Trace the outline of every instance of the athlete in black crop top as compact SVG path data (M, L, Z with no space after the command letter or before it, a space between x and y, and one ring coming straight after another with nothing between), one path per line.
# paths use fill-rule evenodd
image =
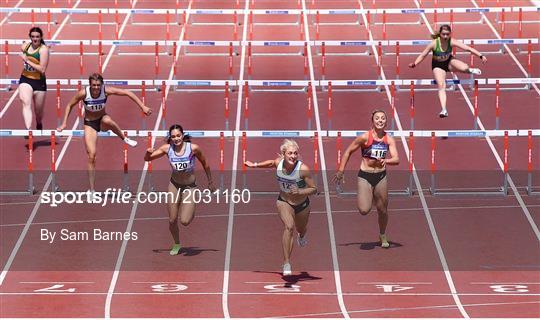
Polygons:
M386 175L386 165L395 165L399 164L399 158L394 138L393 138L385 132L387 121L386 113L381 110L375 110L372 114L372 129L356 138L349 146L344 153L343 158L334 178L335 183L341 183L343 180L343 174L347 163L352 153L360 149L362 150L362 160L360 170L358 174L357 185L358 190L357 205L359 211L362 215L366 215L371 211L373 199L379 216L379 227L381 246L385 248L389 248L389 244L385 234L388 221L388 216L387 212L388 204L388 191Z

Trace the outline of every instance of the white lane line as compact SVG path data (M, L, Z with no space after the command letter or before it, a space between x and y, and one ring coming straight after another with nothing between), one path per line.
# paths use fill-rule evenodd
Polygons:
M231 201L229 205L227 233L223 280L222 297L222 307L224 318L230 319L230 314L228 306L228 298L232 244L233 235L234 211L235 204ZM244 67L246 55L246 47L245 42L247 38L248 24L248 14L244 14L242 38L242 46L240 60L240 71L239 71L237 107L235 130L240 131L241 114L242 106L242 101L244 73ZM239 142L239 137L235 136L234 141L233 158L232 165L231 190L235 190L236 186L238 162ZM245 7L244 12L248 12L250 1L245 1Z
M2 19L1 23L0 21L0 26L2 26L9 18L13 13L14 12L9 12L4 19ZM22 4L24 0L20 0L13 8L17 8Z
M338 303L342 314L345 319L350 319L343 297L343 293L341 283L341 277L337 252L333 220L330 198L330 190L328 181L324 147L322 139L322 135L318 135L318 144L320 161L324 192L325 204L327 211L327 219L330 243L333 267L333 271L337 295ZM316 122L316 126L318 133L322 130L321 126L317 94L317 89L315 83L315 79L312 54L311 45L307 45L307 53L311 83L311 87L313 106ZM305 0L302 0L302 11L304 23L304 32L307 43L310 43L309 24L309 19L307 15L307 9Z
M525 77L528 77L527 71L525 69L521 64L510 48L507 44L503 44L506 50L517 65ZM489 19L483 12L480 12L481 15L483 19L483 21L487 22L487 24L492 31L498 39L502 39L502 38ZM535 90L540 96L540 90L537 85L533 83L532 85L535 89ZM476 8L480 8L476 2L475 0L471 0L471 1L474 5ZM538 25L536 28L538 35Z
M470 318L463 306L458 294L443 250L425 197L424 192L417 173L416 166L413 165L413 178L418 191L419 197L423 207L425 216L441 265L453 299L461 314L464 318ZM402 132L403 128L397 110L395 110L394 118L400 132ZM407 159L409 159L409 148L405 137L402 135L401 139L404 150L405 150ZM385 90L388 101L391 101L391 94L388 85L385 85ZM372 47L373 55L378 63L378 59L377 50L373 44ZM386 74L381 66L381 76L383 80L386 80ZM367 18L365 14L362 14L365 26L368 26ZM369 37L373 42L373 36L370 28L369 31ZM359 0L360 7L363 9L363 3ZM422 13L424 20L426 15ZM417 0L415 0L416 5L418 6Z
M13 262L25 238L41 204L41 199L39 198L36 202L15 245L11 252L9 257L4 266L0 275L0 286L2 285ZM56 163L57 167L59 166L67 149L69 145L72 140L72 136L69 136L62 148L59 156ZM49 174L48 178L42 190L48 190L50 185L52 182L52 174ZM62 23L62 25L57 30L53 38L57 36L67 21L67 16ZM72 128L73 131L78 125L80 119L77 118ZM80 4L81 0L79 0L74 4L73 8L76 8ZM0 116L1 117L8 106L6 106L2 112L3 112ZM17 91L12 95L15 96Z
M0 119L2 119L4 115L12 104L14 100L17 96L19 91L19 89L17 88L6 104L0 112ZM69 20L70 16L68 15L67 15L62 22L53 35L54 36L50 39L52 40L56 40L61 31ZM82 0L78 0L74 5L72 8L77 8L81 1Z
M111 311L112 299L115 293L114 290L119 277L125 252L127 248L128 240L124 240L121 245L107 294L104 311L104 318L111 318ZM130 212L130 216L125 232L131 232L134 222L139 202L135 201ZM145 161L143 167L141 176L137 188L137 194L142 191L148 167L148 162ZM160 108L159 113L154 126L154 131L158 130L163 114L163 108L161 105ZM175 61L172 62L168 80L172 80L174 73L174 65ZM185 25L180 33L178 42L181 42L185 34ZM190 14L190 10L194 0L190 0L188 7L188 12L186 18L188 21ZM170 89L170 85L167 85L165 92L165 100L167 99ZM179 45L175 54L178 58L182 45ZM127 14L125 20L125 24L129 19L131 13ZM133 9L138 1L135 0L132 5ZM154 143L156 138L155 135L152 139L152 146Z

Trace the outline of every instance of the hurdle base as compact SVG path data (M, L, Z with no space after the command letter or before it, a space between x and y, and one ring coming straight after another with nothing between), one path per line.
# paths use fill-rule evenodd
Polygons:
M539 196L540 194L540 190L534 189L536 188L531 187L527 186L529 187L526 187L526 191L528 196Z

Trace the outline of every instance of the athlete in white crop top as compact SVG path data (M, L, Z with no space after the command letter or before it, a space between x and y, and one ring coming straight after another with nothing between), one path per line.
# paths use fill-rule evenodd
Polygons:
M121 139L127 144L133 147L136 146L137 142L126 137L121 129L105 111L105 104L109 95L127 96L138 105L144 114L150 115L152 110L144 105L142 101L134 94L131 91L104 85L103 77L99 73L95 73L89 76L89 86L78 91L75 96L71 99L66 108L62 124L57 128L58 132L64 130L67 126L67 119L74 106L81 102L85 105L84 124L84 136L85 144L88 156L88 169L90 190L95 190L95 167L96 151L98 132L111 130Z
M172 197L167 199L167 206L169 217L169 229L174 240L173 246L170 252L171 255L177 255L181 249L179 237L178 216L180 216L180 223L186 227L190 224L194 216L196 203L193 199L194 193L190 190L196 187L195 174L195 157L199 160L205 171L208 181L208 189L213 193L216 189L213 182L210 168L200 147L196 144L191 143L189 135L184 135L183 128L179 125L174 125L169 128L169 134L167 143L156 149L148 148L144 158L147 161L151 161L167 155L170 165L172 169L172 173L168 187L168 192ZM177 203L172 200L178 199Z
M280 149L281 153L279 158L260 162L245 161L245 165L250 168L276 168L276 177L280 190L276 204L280 218L284 226L282 241L284 259L283 268L283 275L287 276L292 274L290 261L293 245L294 228L298 233L297 243L302 247L307 244L306 233L310 210L310 202L308 196L317 193L317 188L311 176L309 167L299 160L299 149L298 145L295 141L286 139L283 142Z

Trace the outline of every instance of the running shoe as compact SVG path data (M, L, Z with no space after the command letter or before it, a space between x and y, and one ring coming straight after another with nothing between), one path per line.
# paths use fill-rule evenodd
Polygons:
M441 118L445 118L448 117L448 111L445 109L444 109L439 113L439 117Z
M303 237L298 234L297 241L298 245L301 247L305 247L307 245L308 241L308 239L307 241L305 234Z
M180 244L174 244L172 248L169 253L171 256L178 255L181 249L181 248Z
M36 126L36 130L42 130L43 128L43 127L42 123L37 123Z
M381 243L381 247L384 248L389 248L390 245L386 237L386 235L382 234L380 235L379 236Z
M137 145L137 141L130 139L126 137L125 136L124 141L125 143L132 147L135 147Z
M481 75L482 73L480 69L478 68L469 68L469 72L472 74L477 75Z
M290 263L285 263L283 266L283 273L282 271L283 276L288 276L292 274L291 267Z

